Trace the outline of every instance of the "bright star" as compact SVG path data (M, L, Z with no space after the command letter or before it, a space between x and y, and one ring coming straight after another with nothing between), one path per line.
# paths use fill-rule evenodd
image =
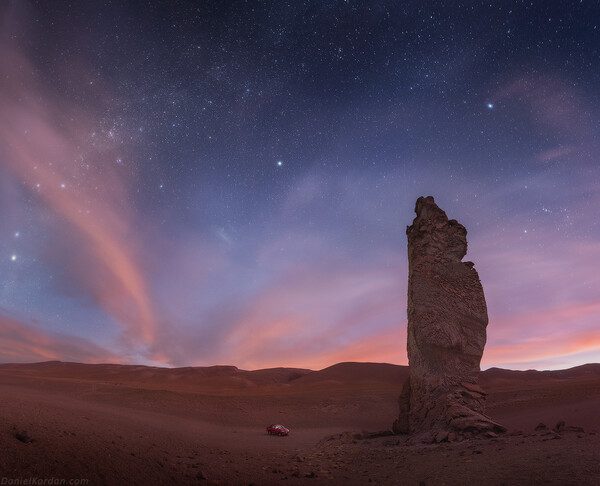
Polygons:
M283 163L280 159L278 162L277 160L277 165L278 167L282 167Z
M20 231L19 233L18 231L14 233L14 237L17 238L20 236Z
M11 257L11 261L16 261L17 257L16 255L12 255Z
M487 108L489 109L493 109L494 107L493 103L487 103Z

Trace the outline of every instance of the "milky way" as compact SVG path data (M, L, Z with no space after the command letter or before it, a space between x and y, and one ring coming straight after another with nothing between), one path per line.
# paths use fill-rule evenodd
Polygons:
M339 361L381 361L405 364L407 263L405 227L411 223L416 197L431 194L446 212L469 229L467 260L474 261L484 285L490 320L483 366L559 368L600 360L600 216L600 8L596 2L434 2L412 1L203 2L81 1L68 3L43 0L2 2L0 12L0 362L58 360L155 364L172 366L230 364L245 368L277 366L324 367Z

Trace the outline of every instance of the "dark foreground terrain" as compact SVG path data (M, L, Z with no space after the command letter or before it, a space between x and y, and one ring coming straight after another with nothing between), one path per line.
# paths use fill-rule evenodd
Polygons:
M317 372L298 369L276 369L247 372L230 367L164 369L139 366L97 365L53 362L36 364L0 365L0 484L43 484L42 480L65 480L64 484L114 485L187 484L255 485L338 484L461 485L465 484L502 485L600 485L600 364L553 372L489 370L481 374L481 384L489 393L487 414L510 429L506 435L493 439L434 444L412 444L406 436L373 436L369 433L389 429L397 413L397 397L407 372L407 367L367 363L342 363ZM292 429L289 437L267 436L265 426L279 422Z

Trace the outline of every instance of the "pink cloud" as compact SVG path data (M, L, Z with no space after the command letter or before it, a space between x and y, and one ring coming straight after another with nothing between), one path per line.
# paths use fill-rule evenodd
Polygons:
M566 132L576 139L580 139L583 132L587 133L591 128L590 122L583 104L576 89L567 81L554 76L532 72L520 75L500 88L494 95L494 99L498 100L509 99L514 99L528 104L532 112L534 119L560 132Z
M529 110L531 121L537 125L551 129L556 137L560 138L563 143L556 147L545 150L536 156L535 160L539 162L547 162L573 155L570 160L577 160L582 157L589 158L590 147L597 146L596 137L596 130L589 111L583 101L583 96L568 78L563 78L534 71L517 75L509 82L500 87L492 97L496 100L511 100L516 101Z
M564 147L559 147L547 150L541 153L536 156L536 160L542 162L549 162L566 156L576 151L576 147L572 146L568 146Z
M408 365L408 359L406 349L406 323L390 330L374 333L364 339L353 342L347 345L330 351L315 355L310 357L311 369L321 369L335 363L351 361L368 362L382 362L403 365Z
M485 366L498 366L502 364L536 362L548 361L592 351L600 351L600 332L597 328L597 323L600 316L600 302L590 302L557 308L546 311L536 312L526 315L514 316L509 319L498 320L492 324L499 329L505 327L513 330L510 336L501 345L490 342L486 348L483 361ZM534 330L528 337L519 338L517 329Z
M82 112L64 100L57 100L39 88L33 74L35 70L21 54L5 43L0 46L2 71L11 74L2 78L0 85L0 140L3 149L0 163L14 175L15 179L23 182L42 204L51 209L57 217L57 227L66 222L66 232L59 236L71 251L67 262L60 262L67 268L79 287L83 289L121 325L126 339L133 344L152 345L155 338L156 326L152 302L139 259L141 247L135 235L127 182L126 169L115 165L118 152L118 141L114 140L115 133L98 130L102 123L91 114Z
M357 271L353 272L337 272L329 274L299 272L280 282L277 286L265 289L245 312L225 338L225 347L241 367L296 366L324 367L331 365L337 357L343 357L347 360L357 360L369 358L373 361L395 356L394 361L402 360L405 355L401 338L391 347L382 335L399 335L405 331L400 325L392 330L389 329L390 316L402 315L405 305L405 297L393 272Z
M107 362L124 362L125 360L122 356L118 356L84 339L57 334L47 333L31 325L2 316L0 316L0 362L29 362L53 360L59 360L94 363Z

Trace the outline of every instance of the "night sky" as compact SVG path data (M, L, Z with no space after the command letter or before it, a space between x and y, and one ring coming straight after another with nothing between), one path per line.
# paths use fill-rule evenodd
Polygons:
M0 362L59 360L185 366L228 364L248 369L289 365L319 369L341 361L370 361L406 364L407 225L412 222L416 197L431 194L447 215L467 226L469 250L465 260L474 261L486 294L490 323L482 367L564 368L600 359L600 3L591 0L567 1L212 1L4 0L0 4Z

